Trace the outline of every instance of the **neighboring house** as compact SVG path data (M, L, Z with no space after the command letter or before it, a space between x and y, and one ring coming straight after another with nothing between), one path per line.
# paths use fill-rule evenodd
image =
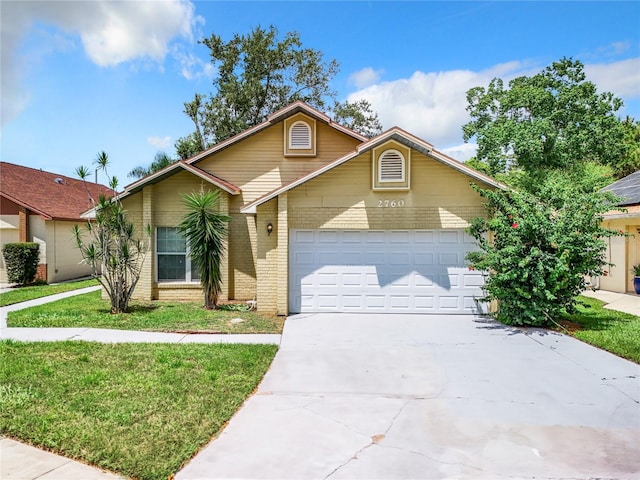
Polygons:
M627 212L612 211L605 214L604 227L618 231L628 234L624 237L615 237L608 240L607 256L606 260L615 265L609 269L608 275L599 278L599 288L620 293L634 292L632 266L640 263L640 170L619 180L604 188L603 191L609 191L623 199L618 206L623 207Z
M88 275L92 272L87 265L81 263L82 258L76 246L72 231L73 226L88 221L80 215L92 207L91 198L97 199L101 193L110 196L114 193L107 187L93 183L89 183L52 173L0 161L0 247L7 243L18 242L36 242L40 244L40 260L37 277L51 283ZM0 282L7 282L6 267L0 253Z
M119 196L139 231L150 224L154 235L152 252L145 262L134 299L201 299L200 285L189 263L187 247L175 229L185 213L181 197L203 187L220 191L220 210L231 216L227 253L222 263L223 289L221 300L257 300L257 310L282 314L298 312L377 312L456 313L476 311L483 284L483 273L468 270L464 255L476 245L464 230L475 217L484 215L483 200L469 185L474 182L483 187L503 188L501 184L434 149L432 145L399 128L393 128L370 140L333 122L329 117L299 101L270 115L266 121L216 145L186 161L180 161L126 187Z

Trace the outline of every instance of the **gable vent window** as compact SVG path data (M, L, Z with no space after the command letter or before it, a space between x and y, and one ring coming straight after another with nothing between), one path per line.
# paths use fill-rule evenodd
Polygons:
M387 150L380 156L379 163L379 182L404 182L405 178L405 160L403 155L399 152L395 150Z
M300 121L295 123L290 127L289 136L289 149L311 149L311 129L307 123Z

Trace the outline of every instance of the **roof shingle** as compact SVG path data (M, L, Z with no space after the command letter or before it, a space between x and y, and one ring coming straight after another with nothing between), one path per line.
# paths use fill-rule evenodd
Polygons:
M0 195L48 219L63 220L83 220L81 214L92 208L91 198L97 201L100 194L113 197L113 191L104 185L88 182L53 173L22 166L5 162L0 162Z

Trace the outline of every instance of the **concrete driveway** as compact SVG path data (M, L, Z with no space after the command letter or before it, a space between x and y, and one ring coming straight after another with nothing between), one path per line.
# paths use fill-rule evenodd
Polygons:
M375 315L317 314L292 316L286 322L280 351L258 390L230 422L226 429L175 476L177 480L224 478L319 479L392 479L608 478L640 479L640 367L564 335L542 331L521 331L470 316Z

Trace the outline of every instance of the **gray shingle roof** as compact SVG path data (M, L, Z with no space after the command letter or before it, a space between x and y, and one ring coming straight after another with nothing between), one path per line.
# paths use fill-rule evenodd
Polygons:
M624 199L619 205L622 206L629 205L640 204L640 170L639 170L603 188L602 191L609 191Z

